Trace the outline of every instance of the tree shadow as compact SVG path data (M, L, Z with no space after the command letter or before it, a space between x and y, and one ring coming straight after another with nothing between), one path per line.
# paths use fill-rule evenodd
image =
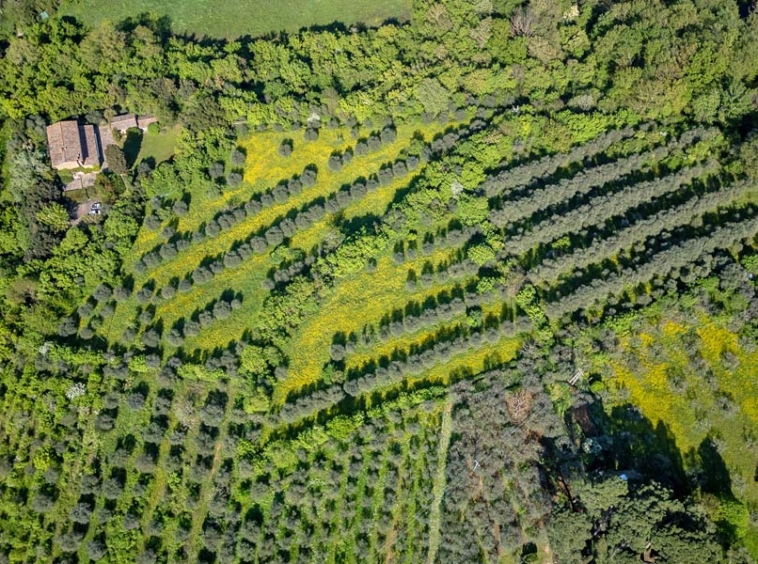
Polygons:
M705 504L722 506L715 510L715 523L724 546L739 540L739 513L745 509L742 501L734 495L730 473L715 441L709 436L703 439L699 446L683 453L676 444L676 440L668 425L662 421L655 423L642 415L636 406L629 404L613 407L609 414L599 399L583 396L566 415L567 425L573 436L574 442L582 445L580 456L584 471L590 473L614 473L631 482L656 482L671 489L677 498L683 499L697 492L702 497L712 499Z
M123 152L128 168L132 168L135 164L139 155L143 139L141 131L133 128L128 130L123 146Z

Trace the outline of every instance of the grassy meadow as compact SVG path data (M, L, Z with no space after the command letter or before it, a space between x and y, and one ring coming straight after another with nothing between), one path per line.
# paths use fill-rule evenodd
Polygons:
M293 32L313 26L327 26L337 22L344 25L357 24L376 26L389 19L404 20L410 16L410 0L387 0L382 2L338 0L285 0L278 2L269 2L265 0L244 0L237 2L210 2L206 0L191 0L180 2L169 0L115 0L104 3L100 0L66 0L58 12L63 15L73 16L90 25L95 25L104 20L117 23L140 14L152 14L169 19L172 29L180 33L221 38L233 38L241 36L260 36L281 31Z

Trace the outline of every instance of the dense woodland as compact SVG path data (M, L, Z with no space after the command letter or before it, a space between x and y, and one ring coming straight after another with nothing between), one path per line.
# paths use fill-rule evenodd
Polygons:
M0 3L0 406L0 562L485 563L723 562L747 564L758 560L758 33L756 3L727 0L615 1L413 0L411 18L371 28L352 22L232 41L176 34L169 20L145 15L92 28L55 12L55 3L20 0ZM156 115L160 126L124 140L92 190L105 212L72 223L78 201L49 164L45 126L64 118L102 124L122 112ZM144 147L170 138L170 153L157 158Z

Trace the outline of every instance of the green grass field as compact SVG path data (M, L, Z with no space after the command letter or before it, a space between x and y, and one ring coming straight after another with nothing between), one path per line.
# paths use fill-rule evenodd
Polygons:
M105 3L100 0L75 0L65 2L60 9L60 14L75 17L93 26L104 20L119 22L136 15L148 13L168 17L174 30L192 34L230 38L247 35L260 36L272 32L284 31L293 32L309 26L324 26L337 22L345 24L362 23L368 26L376 26L389 19L404 20L410 15L410 0L386 0L382 2L339 0L286 0L279 2L270 2L258 0L244 0L240 2L210 2L206 0L189 0L182 2L167 0L116 0Z

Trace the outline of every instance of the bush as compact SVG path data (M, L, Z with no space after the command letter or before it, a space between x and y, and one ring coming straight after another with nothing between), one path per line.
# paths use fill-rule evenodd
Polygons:
M107 547L102 541L98 540L93 540L87 544L86 549L87 555L90 559L94 561L98 561L105 557L107 551Z
M169 243L166 243L160 247L159 255L164 261L168 261L176 257L177 253L175 246Z
M317 171L313 168L307 168L300 176L299 180L306 189L315 185L317 178Z
M338 362L344 359L346 351L343 345L339 344L332 344L330 351L330 356L333 361Z
M120 302L129 298L130 292L126 287L120 286L115 288L113 292L113 297L116 302Z
M405 162L399 161L394 163L392 168L394 176L399 177L403 177L408 173L408 169Z
M100 284L95 290L93 294L94 298L99 302L102 302L107 300L111 297L112 293L111 288L104 284Z
M166 337L167 342L172 346L176 347L180 347L184 343L184 339L182 335L178 329L174 328L169 333Z
M103 483L102 490L102 494L106 499L115 500L119 498L123 492L123 484L116 478L110 478Z
M215 237L219 235L221 231L221 228L218 222L213 220L206 225L204 230L206 235L210 237Z
M186 337L192 337L196 336L200 333L201 327L199 323L195 321L188 321L184 326L183 332Z
M164 286L161 290L161 298L165 300L169 300L175 296L176 294L176 288L175 288L169 284L168 286Z
M78 327L76 321L71 317L65 317L59 326L58 331L58 335L62 337L67 337L76 334Z
M215 162L210 165L208 169L208 174L211 179L216 180L223 177L224 173L225 165L221 162Z
M382 130L380 137L382 144L388 144L394 142L397 138L397 134L396 130L392 127L387 127Z
M342 167L342 160L340 154L332 154L328 160L328 167L330 171L336 172L340 171Z
M214 318L222 320L228 318L231 312L231 307L229 303L225 301L219 301L214 304L213 311Z
M246 160L246 154L242 149L237 148L232 152L231 157L231 161L234 166L241 166L245 164Z
M272 192L272 194L275 202L281 204L287 201L289 194L287 188L283 185L278 185Z
M314 141L318 139L319 138L319 134L317 129L311 128L307 128L304 133L304 139L307 141Z
M160 228L162 222L155 214L151 214L145 218L144 225L149 229L154 231Z
M154 330L152 329L147 331L142 335L141 340L142 344L148 347L154 348L158 346L160 338L159 334Z
M172 213L177 216L181 217L187 214L188 210L187 204L183 200L178 200L173 204L172 209Z
M232 172L227 175L227 184L231 187L236 187L240 185L243 179L242 175L238 172Z
M82 319L87 318L92 314L94 310L94 306L89 302L85 302L85 303L81 305L77 308L77 312Z
M151 299L153 295L153 291L147 287L143 286L136 294L137 301L141 304L148 303Z
M293 150L293 141L290 139L283 140L278 149L278 153L283 157L289 157Z

